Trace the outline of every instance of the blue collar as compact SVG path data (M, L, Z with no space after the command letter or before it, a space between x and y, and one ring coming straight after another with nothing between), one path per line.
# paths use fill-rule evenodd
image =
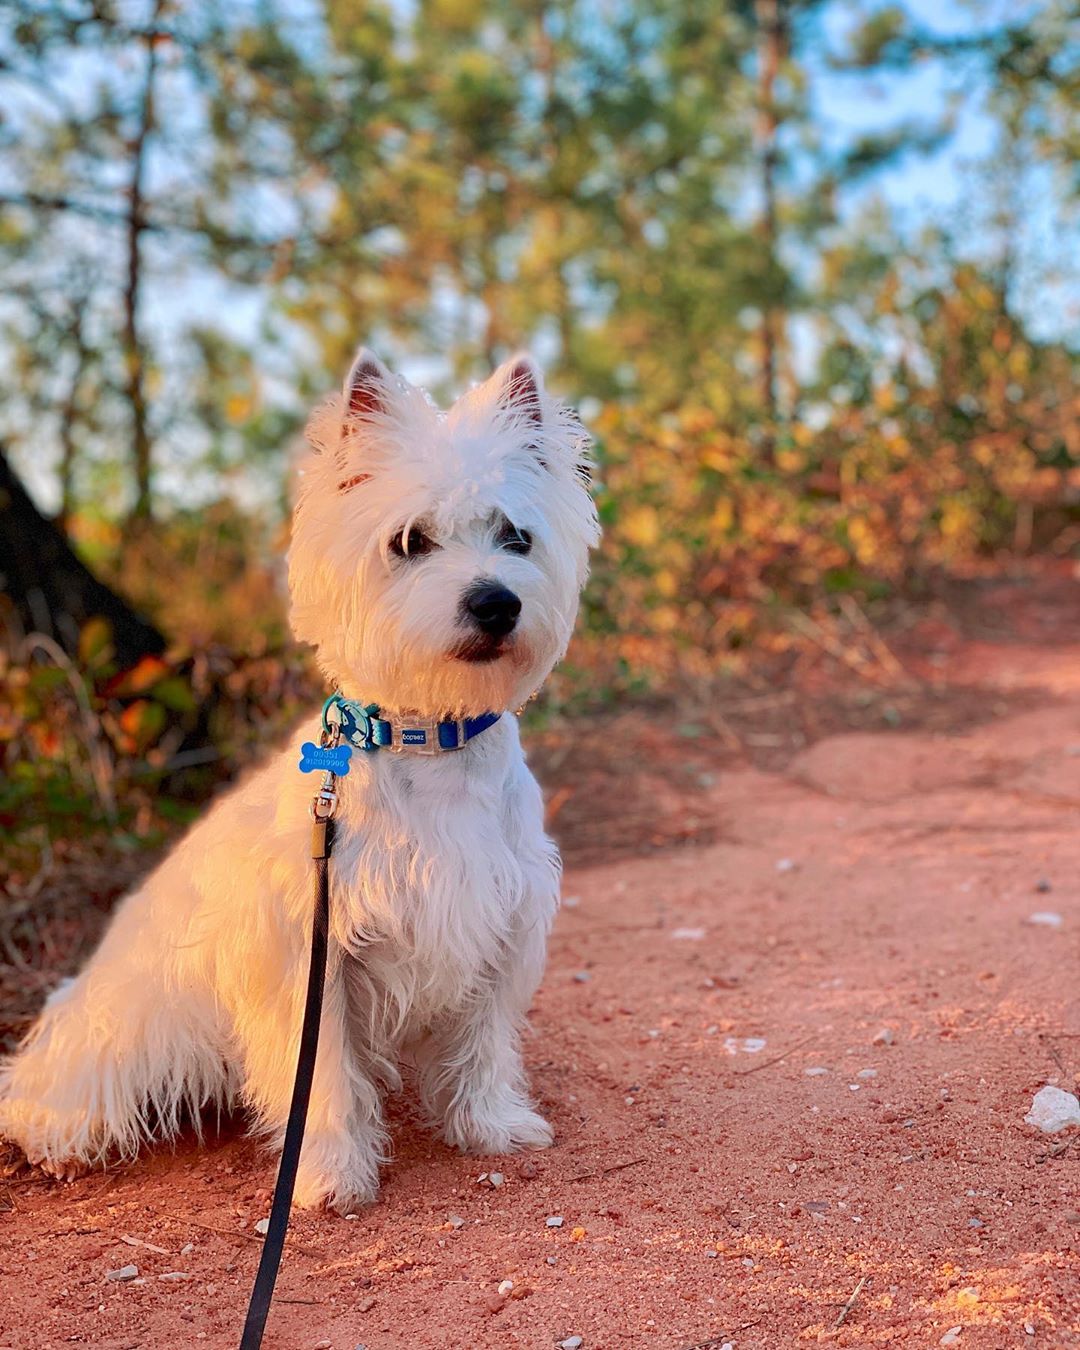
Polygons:
M342 741L362 750L372 752L380 748L431 755L463 748L467 743L499 720L501 713L487 712L477 717L436 721L434 717L417 717L406 715L380 717L378 705L362 705L335 692L325 702L322 713L322 726L327 731L332 723L340 723ZM331 719L329 711L336 708L336 716Z

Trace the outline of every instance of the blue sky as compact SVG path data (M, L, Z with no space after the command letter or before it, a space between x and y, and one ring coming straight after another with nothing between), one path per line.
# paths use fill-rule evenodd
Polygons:
M992 257L997 242L987 220L996 208L982 168L995 149L995 127L980 102L987 89L976 81L955 103L955 132L941 149L930 155L913 154L876 176L847 199L847 214L853 215L875 196L887 201L896 220L914 235L927 221L953 227L969 253ZM1078 241L1076 211L1063 208L1051 171L1044 166L1028 166L1021 189L1024 201L1016 300L1032 329L1041 337L1080 339L1080 283L1074 263ZM816 97L821 127L842 134L888 128L904 118L932 117L961 85L933 61L909 71L873 76L826 73L817 61ZM1017 23L1045 7L1030 0L904 0L904 7L923 27L940 36L970 34L1007 22ZM831 6L824 20L830 43L838 44L853 15L864 15L884 6L867 0L854 0L847 7Z

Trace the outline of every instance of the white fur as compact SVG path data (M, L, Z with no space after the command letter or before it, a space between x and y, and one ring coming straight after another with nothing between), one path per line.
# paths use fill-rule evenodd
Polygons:
M518 1044L522 1021L542 972L546 935L557 904L559 857L543 830L540 792L524 761L512 714L461 749L438 757L356 751L341 790L331 871L331 951L316 1074L297 1190L298 1202L346 1208L374 1196L387 1151L381 1096L396 1085L403 1055L417 1063L425 1107L447 1141L463 1149L495 1153L550 1144L551 1130L529 1101ZM315 648L329 681L348 695L393 711L459 716L517 707L535 691L566 647L597 526L581 477L587 441L575 417L544 394L534 367L538 403L525 407L508 394L509 363L445 414L362 352L341 399L332 400L311 420L289 558L294 630ZM258 1128L279 1141L288 1110L306 979L313 886L307 808L316 783L296 770L300 742L313 736L313 717L288 748L221 801L117 912L98 951L78 978L55 992L23 1046L0 1073L0 1132L53 1172L132 1154L148 1139L170 1136L209 1105L247 1104ZM461 595L480 578L500 582L522 598L522 617L504 655L481 665L452 656L463 635ZM394 558L390 536L421 520L438 547L422 558ZM350 385L363 361L381 403L349 417ZM498 547L497 530L504 517L534 536L528 557Z

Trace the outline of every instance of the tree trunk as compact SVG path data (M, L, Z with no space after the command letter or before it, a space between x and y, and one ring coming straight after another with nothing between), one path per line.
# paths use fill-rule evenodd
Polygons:
M778 230L776 176L778 157L777 141L779 118L775 96L775 86L785 51L786 21L782 10L785 0L755 0L755 16L758 26L758 116L757 123L762 211L759 228L765 255L767 292L762 301L760 388L761 406L769 428L765 453L772 458L773 432L778 416L777 383L777 362L782 318L771 292L778 276Z
M132 144L131 179L128 195L127 230L127 272L123 298L124 308L123 344L127 393L132 419L132 454L136 493L132 514L133 521L147 522L152 516L152 451L145 390L145 353L139 321L140 294L142 282L142 237L146 229L144 214L144 185L147 145L155 121L156 39L155 26L163 6L159 0L146 39L146 69L136 134Z
M167 645L160 632L131 609L126 602L94 577L73 551L59 526L39 512L13 471L0 446L0 621L9 605L25 632L40 631L56 639L71 655L77 652L80 629L90 618L101 617L110 624L117 663L123 669L131 666L144 656L161 654Z
M88 352L83 329L84 309L80 303L75 310L68 330L74 349L75 366L67 393L60 410L59 436L61 447L60 482L61 492L61 505L57 524L67 534L74 510L74 478L77 455L76 427L78 420L80 390L88 362Z

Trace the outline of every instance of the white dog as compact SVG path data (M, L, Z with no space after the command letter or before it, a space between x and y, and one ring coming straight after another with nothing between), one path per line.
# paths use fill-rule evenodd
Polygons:
M351 773L342 778L332 861L330 959L317 1067L296 1194L298 1203L347 1209L374 1196L387 1147L380 1102L407 1054L417 1065L425 1106L448 1143L485 1154L550 1144L552 1129L530 1104L519 1047L521 1024L543 969L546 935L558 902L559 855L543 830L540 792L524 761L513 713L534 693L567 647L598 526L588 487L588 441L576 416L547 395L533 361L518 356L444 412L362 349L343 390L311 419L288 560L296 637L314 646L328 681L348 699L376 707L389 747L352 753ZM151 1137L167 1137L209 1104L242 1101L261 1129L280 1141L288 1111L306 980L313 888L308 807L317 783L298 772L299 745L318 731L314 720L300 729L292 746L220 802L120 909L85 971L53 995L27 1040L0 1075L0 1133L57 1176L133 1152Z

